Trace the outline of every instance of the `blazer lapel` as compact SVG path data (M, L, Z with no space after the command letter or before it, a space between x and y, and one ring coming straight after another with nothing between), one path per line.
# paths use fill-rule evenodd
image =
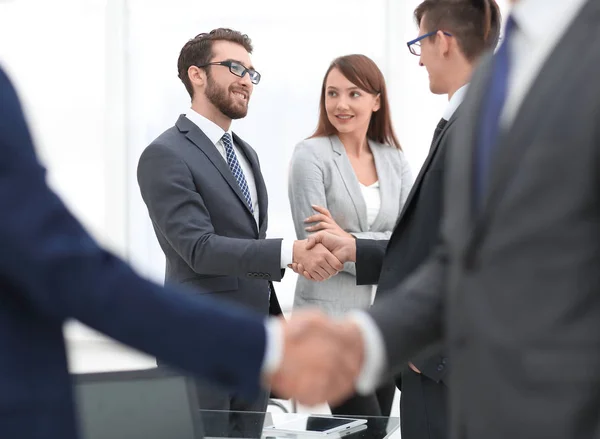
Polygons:
M386 158L384 149L393 149L393 146L385 145L369 140L370 149L373 155L377 174L378 176L380 196L381 201L379 211L371 227L372 230L381 230L382 224L385 218L392 216L396 217L399 212L389 212L398 200L394 198L394 185L400 183L394 179L395 172L390 163Z
M515 117L512 126L506 131L501 134L492 159L489 190L484 202L483 208L477 222L477 230L480 234L483 225L514 175L515 175L529 146L543 127L539 112L546 108L551 112L554 104L558 102L556 84L563 84L562 90L566 90L572 82L567 79L572 75L573 66L580 64L586 59L585 50L598 50L589 40L593 31L598 29L598 10L593 10L598 6L595 1L589 1L572 24L543 65L538 76L534 81Z
M231 188L245 207L248 213L252 216L249 208L238 184L225 160L220 154L213 143L208 138L193 122L183 115L181 115L176 123L177 128L195 145L203 152L221 174Z
M335 153L334 160L349 195L354 205L359 223L361 231L368 231L366 206L358 180L346 153L344 146L336 135L329 136L331 142L332 148Z
M267 225L266 221L268 209L268 194L266 186L260 167L258 157L255 151L244 141L240 137L233 133L234 140L246 157L251 165L252 170L257 191L259 210L259 228L262 232L263 227ZM250 178L248 175L246 178Z
M440 146L442 140L450 126L456 122L457 114L460 109L459 107L451 117L446 124L431 146L430 151L423 164L413 184L413 186L401 210L401 212L398 218L397 224L400 222L405 212L409 208L415 197L418 193L423 180Z

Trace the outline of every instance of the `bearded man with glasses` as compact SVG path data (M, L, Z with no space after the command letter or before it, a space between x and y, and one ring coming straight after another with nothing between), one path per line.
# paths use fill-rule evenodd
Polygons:
M267 225L267 191L255 150L231 130L232 120L245 117L254 86L260 83L261 76L254 68L250 55L253 49L249 37L234 30L221 28L197 36L184 44L178 60L178 74L191 98L191 109L144 150L138 163L138 182L159 242L166 258L166 282L182 284L262 313L279 315L281 310L271 282L281 280L286 267L293 262L305 262L314 276L324 280L341 270L343 266L323 245L308 252L305 241L266 239ZM205 382L197 382L200 408L209 410L266 412L268 393L264 392L254 401L248 401ZM240 437L260 437L263 422L232 413L224 426L204 426L211 429L211 436ZM282 353L278 352L267 360L266 369L275 371ZM278 339L279 325L271 322L266 325L274 341ZM164 365L159 357L159 367Z

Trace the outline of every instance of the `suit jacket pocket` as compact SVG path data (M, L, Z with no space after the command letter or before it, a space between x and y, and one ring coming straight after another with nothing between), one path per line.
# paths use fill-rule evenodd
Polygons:
M238 288L238 278L231 276L211 276L209 277L198 277L190 279L187 279L181 282L182 284L193 288L197 290L201 293L221 292L228 291L236 291Z

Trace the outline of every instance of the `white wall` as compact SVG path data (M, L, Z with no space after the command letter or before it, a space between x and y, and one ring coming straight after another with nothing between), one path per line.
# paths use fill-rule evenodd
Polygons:
M416 175L428 151L430 138L445 104L444 98L429 94L426 71L418 66L418 58L409 54L405 42L417 36L411 13L419 0L306 0L294 3L273 0L201 2L194 0L21 0L0 4L0 62L9 71L22 96L41 157L49 170L49 182L98 240L129 260L142 273L158 281L162 280L164 259L157 244L135 181L135 170L140 152L154 137L172 125L190 103L177 75L176 62L180 48L190 37L218 26L227 26L250 34L255 46L254 63L264 79L255 89L247 118L235 122L233 128L258 151L270 194L270 237L295 237L287 197L287 168L294 145L310 134L316 125L319 91L324 72L335 56L362 52L377 61L387 79L395 128ZM67 329L73 370L97 370L152 366L152 360L126 349L76 325ZM285 308L291 306L296 275L288 273L277 290ZM506 0L499 5L506 11Z

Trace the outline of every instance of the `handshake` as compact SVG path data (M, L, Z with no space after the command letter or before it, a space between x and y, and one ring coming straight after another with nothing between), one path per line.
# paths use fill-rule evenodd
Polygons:
M317 205L312 205L313 210L317 213L305 219L304 223L309 225L304 231L315 233L306 240L294 242L293 263L289 266L298 274L315 281L323 281L335 275L343 269L343 263L356 260L356 244L353 235L345 231L336 223L328 209Z
M348 398L354 391L357 380L363 366L365 349L362 333L358 325L350 320L335 321L328 318L317 310L298 311L287 323L282 319L280 323L283 335L283 352L282 359L277 370L265 378L266 383L279 395L284 398L294 398L302 404L311 405L327 402L335 406Z
M343 269L343 263L356 260L356 243L354 237L345 237L333 234L326 231L322 231L308 237L305 241L297 241L294 243L293 258L293 262L289 267L299 274L310 280L319 281L326 280L335 275Z

